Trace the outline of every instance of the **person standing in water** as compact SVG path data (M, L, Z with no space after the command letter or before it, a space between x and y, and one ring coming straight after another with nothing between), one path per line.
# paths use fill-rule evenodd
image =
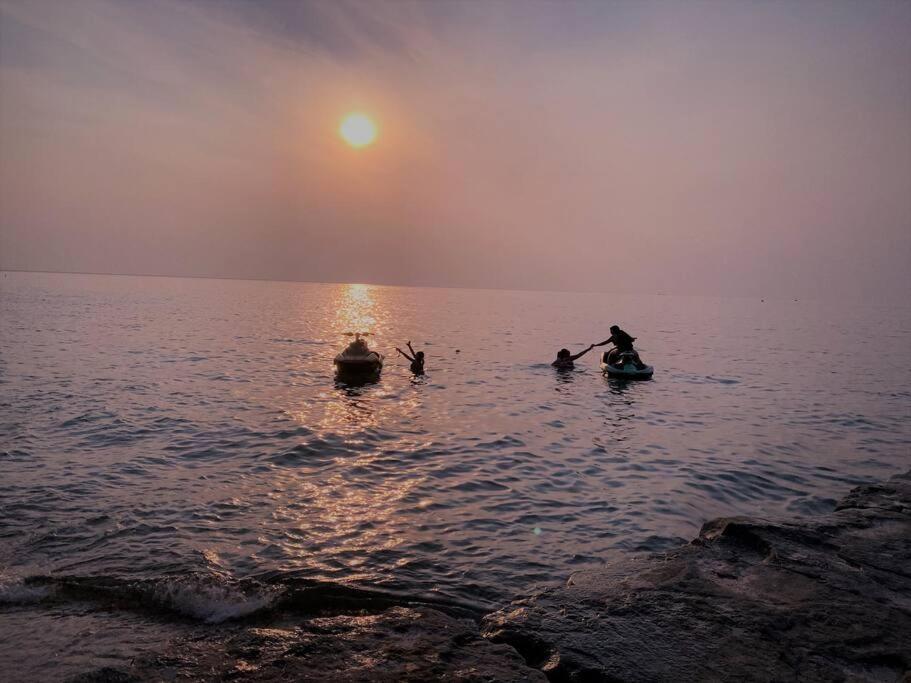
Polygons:
M422 351L415 352L409 340L407 346L412 355L410 356L396 346L396 351L398 352L408 360L411 362L410 369L416 375L420 375L424 374L424 352Z
M637 368L641 369L645 367L634 348L633 343L636 339L623 330L617 324L610 327L611 336L606 340L594 346L603 346L612 343L616 348L617 353L629 353L633 354L634 362ZM613 352L609 352L607 362L613 362Z
M572 355L568 349L564 348L558 351L556 360L552 364L553 367L560 369L570 369L574 367L574 361L586 354L595 346L590 344L590 346L578 354Z

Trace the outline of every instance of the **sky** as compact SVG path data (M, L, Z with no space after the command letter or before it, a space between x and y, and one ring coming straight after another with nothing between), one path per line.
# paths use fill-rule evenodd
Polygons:
M229 0L0 0L0 268L469 287L743 296L906 299L911 292L911 2L904 0L541 2L535 0L384 2ZM374 144L354 150L336 133L342 116L354 110L368 114L380 131Z

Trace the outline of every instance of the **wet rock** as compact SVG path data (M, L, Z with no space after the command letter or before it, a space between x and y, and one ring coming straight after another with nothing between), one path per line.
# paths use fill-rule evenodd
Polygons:
M137 683L141 680L130 673L113 667L103 667L98 669L71 677L67 679L67 683Z
M864 681L911 681L911 493L911 472L884 484L856 488L830 514L820 519L784 523L745 518L723 518L707 523L692 544L664 554L612 562L602 569L575 574L563 588L547 590L485 617L481 632L493 641L510 644L552 681Z
M532 681L547 681L543 673L529 667L512 647L483 640L473 620L455 618L432 609L396 606L377 613L344 614L304 619L290 619L265 627L239 626L217 638L209 634L175 644L176 654L154 657L133 664L124 674L133 677L125 680L161 680L164 671L175 672L174 680L262 681L379 682L457 681L482 683Z

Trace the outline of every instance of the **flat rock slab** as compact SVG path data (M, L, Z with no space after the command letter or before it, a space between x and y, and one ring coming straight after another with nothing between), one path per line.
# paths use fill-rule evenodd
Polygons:
M481 632L492 641L510 644L552 681L887 681L911 680L911 471L884 484L855 488L830 515L817 519L786 523L747 518L721 518L705 524L692 544L664 554L614 561L601 569L575 574L564 587L547 590L485 617Z
M441 681L482 683L532 681L543 682L547 680L543 673L527 666L513 648L481 639L475 621L454 618L429 608L393 607L379 613L326 616L272 626L239 628L219 638L209 635L180 641L169 654L149 657L125 669L107 668L97 670L72 678L70 683L130 683L136 681L308 681L324 683L409 682Z

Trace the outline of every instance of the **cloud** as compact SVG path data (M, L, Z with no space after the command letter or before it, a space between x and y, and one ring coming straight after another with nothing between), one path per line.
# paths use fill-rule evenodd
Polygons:
M478 286L794 295L907 292L911 259L911 94L904 29L911 29L911 7L902 3L806 3L799 6L701 3L379 3L118 2L82 0L71 2L2 2L0 21L0 267ZM371 112L382 131L377 145L358 152L345 148L334 133L341 114L356 109Z

